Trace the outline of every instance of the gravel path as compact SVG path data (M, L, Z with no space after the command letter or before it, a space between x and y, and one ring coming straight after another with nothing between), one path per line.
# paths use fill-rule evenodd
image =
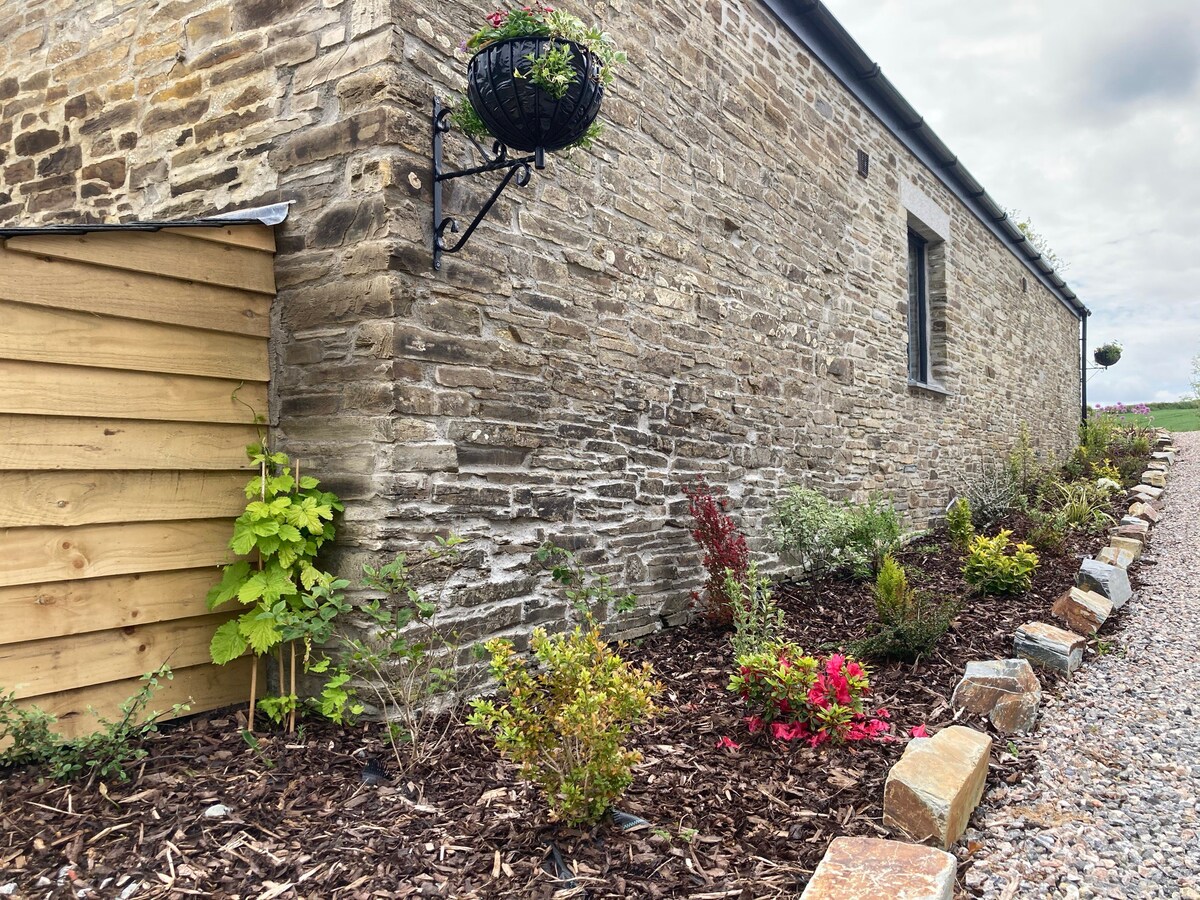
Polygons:
M1150 560L1141 570L1145 587L1123 610L1124 630L1115 635L1116 651L1088 661L1058 699L1047 699L1038 731L1017 745L1035 749L1039 756L1037 776L1018 786L993 788L985 798L962 845L976 851L966 881L974 897L1024 900L1040 898L1179 898L1200 900L1200 499L1200 432L1176 435L1181 453L1169 477L1165 515L1153 534Z

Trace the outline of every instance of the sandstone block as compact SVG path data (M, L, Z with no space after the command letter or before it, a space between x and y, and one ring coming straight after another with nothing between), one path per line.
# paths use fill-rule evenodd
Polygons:
M1149 533L1149 528L1148 524L1140 521L1135 525L1128 524L1124 525L1119 525L1109 529L1110 536L1115 537L1129 538L1135 540L1144 546L1148 543Z
M930 738L913 739L908 745L902 757L892 768L885 783L884 824L903 832L915 840L935 839L945 850L963 834L972 812L982 796L992 740L986 735L964 726L950 726Z
M1135 560L1140 556L1144 548L1144 544L1139 540L1135 538L1119 536L1110 537L1109 546L1114 550L1127 552L1133 556Z
M1087 590L1091 590L1106 597L1112 602L1115 609L1120 609L1133 594L1126 571L1119 567L1103 563L1093 559L1085 559L1076 578L1076 586Z
M1166 487L1166 477L1164 472L1156 469L1148 469L1141 474L1141 482L1155 487L1162 488Z
M1017 656L1023 657L1037 664L1069 674L1080 667L1086 640L1078 634L1048 624L1035 622L1020 626L1014 637L1014 651Z
M1147 465L1147 469L1166 472L1169 468L1169 464L1164 460L1156 460L1152 459Z
M952 699L953 706L988 716L994 726L1003 733L1031 731L1035 725L1041 699L1040 684L1028 661L1024 659L973 661L968 663L963 678L956 687Z
M1174 464L1174 452L1168 451L1161 451L1152 454L1152 459L1165 461L1169 466Z
M953 855L933 848L903 842L868 838L839 837L831 843L802 895L800 900L878 900L885 897L891 900L953 900L957 861Z
M1148 497L1152 499L1157 499L1163 494L1163 489L1146 483L1140 483L1130 490L1136 494L1140 494Z
M1138 518L1153 524L1158 522L1161 517L1161 513L1148 503L1136 502L1130 505L1129 510L1130 516Z
M1065 623L1070 630L1078 634L1086 635L1095 634L1113 612L1113 604L1109 599L1095 592L1073 587L1062 594L1053 604L1052 614Z
M1134 526L1142 533L1148 534L1149 530L1149 523L1145 520L1135 516L1129 515L1124 515L1118 522L1118 526Z
M1100 562L1126 569L1134 560L1134 556L1128 550L1116 548L1109 546L1101 549L1096 558Z

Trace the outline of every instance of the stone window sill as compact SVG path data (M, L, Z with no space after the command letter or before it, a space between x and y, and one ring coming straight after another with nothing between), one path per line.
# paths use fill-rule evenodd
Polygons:
M921 392L926 392L937 396L946 397L951 396L951 392L942 386L932 382L925 382L915 381L910 379L907 384L910 391Z

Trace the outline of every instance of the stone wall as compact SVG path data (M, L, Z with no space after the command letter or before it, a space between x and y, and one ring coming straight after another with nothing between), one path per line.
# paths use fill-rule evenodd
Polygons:
M397 0L181 0L159 4L38 0L0 14L0 137L0 222L207 214L230 207L294 199L294 214L281 229L275 365L277 436L348 500L341 563L346 569L449 528L476 539L471 580L456 596L469 637L559 620L563 611L530 567L530 551L546 538L571 545L645 600L629 631L652 627L680 609L700 579L679 486L701 473L734 497L734 508L759 547L769 502L792 480L847 498L883 491L919 526L938 513L972 473L1003 455L1026 420L1042 453L1058 456L1072 446L1078 409L1078 321L755 0L602 0L575 11L598 16L631 56L602 113L610 128L594 150L557 158L524 189L508 191L466 249L435 274L430 267L429 108L435 92L447 98L463 87L453 48L486 10L476 3ZM911 213L950 231L933 278L935 370L945 394L909 387L906 380L906 223ZM448 209L470 218L490 187L481 181L450 188ZM467 145L451 135L448 162L470 164ZM868 178L855 173L859 148L872 157Z

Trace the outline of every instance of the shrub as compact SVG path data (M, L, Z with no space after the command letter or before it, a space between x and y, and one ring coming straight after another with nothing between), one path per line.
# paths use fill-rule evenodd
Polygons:
M873 577L877 574L885 556L899 544L901 533L899 518L893 506L879 498L872 496L865 504L847 504L846 511L848 520L844 540L847 563L857 578Z
M900 542L900 520L891 504L873 496L864 504L837 504L813 490L791 484L784 496L774 504L771 532L776 548L783 554L803 566L813 575L848 568L856 577L863 578L873 575L884 555Z
M783 740L804 740L814 747L827 743L840 743L880 737L887 731L886 711L881 709L870 715L863 708L870 689L867 671L858 662L836 653L821 663L790 642L778 642L737 658L738 672L731 678L729 689L742 697L751 713L745 718L752 733L766 728L773 737Z
M972 520L977 529L986 529L992 527L1018 506L1023 496L1019 485L1014 479L1012 469L1006 465L986 466L978 476L968 483L965 490L965 495L972 512Z
M928 602L925 597L909 588L905 571L889 554L884 558L874 589L876 612L879 620L866 638L856 643L854 649L855 655L912 661L931 652L936 643L948 630L957 611L954 605L946 603L935 605Z
M614 598L604 579L590 579L568 552L555 548L547 552L567 560L553 575L560 583L572 585L569 595L585 622L568 633L551 636L539 627L532 637L533 660L519 658L510 642L498 639L485 645L491 655L491 671L506 698L503 702L476 698L468 724L492 734L500 751L521 765L521 776L536 784L547 802L553 818L573 825L596 822L632 782L632 768L640 759L640 753L626 747L633 727L654 712L653 697L661 691L648 664L634 668L605 643L589 604ZM617 606L628 606L624 597Z
M965 498L957 498L947 511L947 530L953 546L961 552L965 553L975 533L972 518L972 510L969 501Z
M1060 510L1049 512L1042 510L1035 510L1030 513L1032 524L1026 539L1029 544L1038 551L1060 554L1064 551L1068 526L1065 518Z
M726 590L726 570L732 571L738 583L744 583L747 576L749 561L749 550L745 539L730 516L725 513L728 503L728 499L717 500L706 482L699 478L695 484L682 488L689 502L689 512L693 521L692 536L703 550L703 564L708 574L704 598L704 615L718 624L729 624L732 620L731 599Z
M751 563L747 577L744 582L738 581L731 569L726 572L726 591L731 600L734 630L731 639L735 657L751 653L782 638L784 626L784 613L774 601L768 578L759 578L756 563Z
M456 691L460 683L455 657L459 647L457 633L439 625L435 619L458 565L463 538L451 533L447 538L436 536L435 542L414 556L402 553L382 567L363 566L365 585L388 596L385 601L371 600L358 608L370 623L370 632L364 637L341 635L341 644L346 656L345 670L327 683L318 702L323 713L334 720L340 706L356 713L362 709L356 701L361 690L348 683L353 676L371 693L388 726L387 732L393 755L402 772L437 755L455 718L439 715L438 696Z
M128 780L127 767L149 755L144 746L145 739L156 730L160 713L147 713L147 708L162 680L173 678L171 669L165 664L157 670L142 676L140 690L119 706L120 718L113 720L98 716L97 727L90 733L74 738L64 738L52 731L55 717L35 707L23 708L16 705L12 694L0 698L0 743L11 742L0 754L0 767L23 765L45 766L51 777L62 781L88 775L88 784L97 779ZM178 715L189 710L188 704L176 704L171 707L170 715Z
M1011 531L1004 529L991 539L980 534L972 541L963 570L964 579L987 594L1011 594L1020 593L1028 589L1031 583L1031 576L1038 564L1038 557L1029 544L1021 542L1015 545L1012 552L1008 553Z

